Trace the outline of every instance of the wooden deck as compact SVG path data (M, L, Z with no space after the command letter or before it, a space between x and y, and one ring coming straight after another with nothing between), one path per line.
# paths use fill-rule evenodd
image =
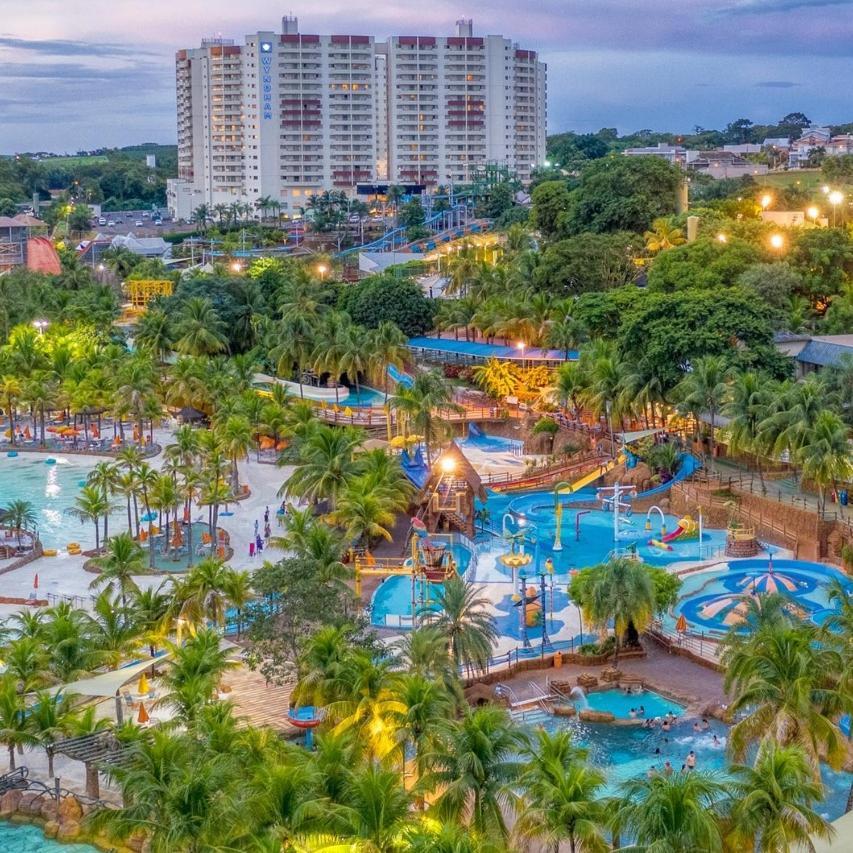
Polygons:
M245 718L246 722L254 726L266 726L290 734L299 731L287 722L287 714L294 683L277 686L273 684L267 685L264 676L259 672L254 672L243 664L231 671L227 672L223 678L223 682L231 687L231 691L226 697L234 703L236 716Z

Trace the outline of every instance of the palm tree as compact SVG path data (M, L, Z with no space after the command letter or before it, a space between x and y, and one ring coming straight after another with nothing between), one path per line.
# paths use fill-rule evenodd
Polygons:
M110 498L116 490L119 476L118 466L108 462L99 462L89 473L86 480L87 484L99 490L104 501L109 504ZM105 543L108 538L108 523L109 511L116 508L111 505L110 510L104 512L104 528L103 537Z
M21 536L22 532L34 527L37 521L33 503L26 500L16 499L9 502L5 508L0 508L0 522L5 523L15 532L18 546L21 546Z
M407 674L399 682L396 689L396 694L405 709L398 721L400 727L399 732L405 744L412 749L414 766L418 776L423 775L425 768L425 756L435 741L438 721L449 716L453 708L453 699L441 684L423 675Z
M474 379L490 396L499 399L515 393L518 387L519 381L517 370L511 362L494 358L488 358L484 364L475 366L473 370Z
M848 438L848 429L839 415L829 410L823 410L817 416L800 447L796 451L795 458L801 468L803 478L814 483L817 487L819 496L818 505L819 512L824 512L826 505L826 488L840 482L845 482L853 477L853 455Z
M652 255L683 244L687 241L681 229L672 226L666 218L658 218L653 221L652 228L644 233L647 252Z
M179 353L194 356L212 355L227 350L227 342L223 324L209 299L202 297L191 297L183 305L176 322L175 330L176 338L174 346Z
M46 443L45 416L47 411L52 411L56 406L58 398L58 383L55 379L51 379L47 373L39 372L31 377L24 386L23 393L24 398L33 411L38 413L39 421L40 444L43 448Z
M172 350L173 342L172 325L169 316L162 310L155 308L148 308L138 320L134 332L134 343L137 348L151 353L162 364Z
M719 853L723 848L721 829L720 812L726 793L725 785L712 775L699 771L682 771L669 776L659 774L647 779L631 779L624 784L621 798L617 801L611 822L615 833L627 833L634 841L633 850L666 853Z
M601 793L607 777L587 762L587 752L572 744L572 733L563 729L553 734L539 730L531 743L522 750L524 764L518 782L521 794L517 807L520 813L515 831L522 839L534 838L553 844L554 853L559 853L560 841L568 841L571 853L576 853L579 843L582 850L594 853L610 849L601 833L606 823L607 807Z
M642 563L631 558L617 557L604 564L600 564L589 569L589 582L584 585L582 598L578 603L587 619L602 630L606 630L606 626L612 620L614 627L615 642L614 647L614 666L618 661L619 650L626 633L631 641L650 624L655 610L655 597L653 585L649 574Z
M334 509L337 497L358 470L358 464L353 455L363 441L363 431L352 427L339 428L320 424L308 434L307 438L298 442L298 457L292 474L279 493L315 501L327 499Z
M15 751L35 742L31 732L24 705L23 696L19 693L15 678L9 674L5 674L0 677L0 741L6 745L9 753L9 770L16 770Z
M441 684L446 692L455 699L457 705L461 707L463 697L457 669L450 655L447 639L439 628L433 625L427 625L409 631L399 640L392 645L405 671L414 676L421 676L435 683Z
M239 495L239 478L238 461L246 458L254 443L253 430L249 420L241 415L230 415L217 430L224 450L228 453L231 459L231 486L232 492L235 497Z
M723 410L729 421L726 431L728 435L728 443L732 453L745 452L753 455L763 492L765 488L760 458L769 450L764 444L762 431L759 426L767 416L771 395L769 391L767 379L753 372L742 372L735 375L729 387L729 394Z
M48 761L48 767L47 774L49 779L54 779L54 744L65 734L71 714L71 696L62 694L42 691L36 694L34 703L30 709L27 720L33 737L33 741L44 748Z
M460 411L461 407L452 402L452 389L441 373L436 370L418 372L409 388L398 388L397 394L389 399L389 404L404 421L404 429L408 432L412 427L418 433L424 436L428 465L432 464L431 449L444 432L441 417L441 411Z
M775 620L747 637L739 639L733 635L727 640L721 661L725 667L724 686L733 698L728 708L737 721L730 731L730 747L735 760L741 759L750 744L774 742L781 746L798 745L810 759L815 776L819 779L819 755L837 767L847 751L837 723L838 715L850 705L839 689L841 657L835 649L818 643L817 630L804 624L785 624Z
M361 483L356 482L340 494L336 502L336 508L332 516L333 520L346 531L346 535L357 546L363 543L370 550L371 543L381 538L391 542L393 537L391 531L396 515L378 493L363 490Z
M691 413L698 423L701 417L706 414L709 416L711 457L714 457L716 418L725 403L729 372L722 357L706 356L693 363L691 370L677 386L676 395L680 399L679 408L683 411Z
M102 516L111 512L114 508L104 496L100 488L92 485L82 487L76 499L73 507L69 508L67 512L83 521L90 521L94 524L96 541L95 550L100 552L100 520Z
M491 613L489 599L480 595L477 587L458 576L452 576L434 591L434 602L418 611L418 616L441 633L449 644L450 653L457 670L464 664L469 671L472 667L476 670L485 669L498 635Z
M123 611L126 615L128 597L135 595L139 592L139 588L132 576L144 573L146 560L144 551L133 539L130 533L124 532L107 541L107 554L94 560L93 564L100 569L100 573L89 585L91 589L104 588L111 595L118 591Z
M236 611L237 638L240 638L242 626L242 618L245 607L252 597L251 577L247 571L241 571L229 570L226 578L226 582L223 591L227 600Z
M398 369L402 369L408 354L406 335L401 331L397 325L389 321L382 321L376 329L370 334L367 348L371 363L371 373L375 381L381 382L385 392L385 400L387 403L389 391L390 379L387 369L392 366Z
M8 375L0 378L0 395L4 400L4 408L9 419L10 443L14 446L16 442L15 427L15 410L17 401L21 398L23 391L21 383L16 377Z
M494 705L467 710L460 720L441 719L437 741L425 760L428 769L424 777L425 789L439 791L433 807L438 818L445 821L463 821L475 832L496 840L504 840L508 833L504 816L511 799L510 786L518 781L520 766L518 761L519 735L514 729L505 710Z
M224 624L227 598L226 593L230 583L229 574L231 570L220 561L211 557L206 557L198 562L183 579L176 583L175 598L179 608L180 616L192 626L202 625L208 620L217 624Z
M729 769L735 780L731 783L733 837L739 850L774 851L789 853L803 849L814 850L812 840L816 838L829 839L833 836L832 826L812 807L823 800L823 788L813 777L813 769L804 753L796 747L782 747L769 742L758 753L754 766L736 765Z

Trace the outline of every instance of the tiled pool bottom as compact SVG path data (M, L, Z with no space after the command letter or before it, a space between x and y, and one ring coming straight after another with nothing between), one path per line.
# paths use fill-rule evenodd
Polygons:
M0 820L0 850L4 853L98 853L97 848L84 844L62 844L45 837L41 829L35 826L23 825L13 825Z
M602 769L607 777L607 794L618 794L621 784L629 779L643 777L653 768L662 773L667 759L676 772L680 770L691 750L696 754L696 769L724 774L730 764L727 753L728 726L713 719L709 720L710 729L697 733L693 732L694 717L677 719L668 733L658 728L651 730L636 726L585 723L573 718L557 717L540 711L524 714L523 724L552 731L569 728L577 744L590 750L590 760ZM824 764L822 770L825 798L816 810L831 821L843 815L853 774L833 771ZM649 703L645 701L647 715Z

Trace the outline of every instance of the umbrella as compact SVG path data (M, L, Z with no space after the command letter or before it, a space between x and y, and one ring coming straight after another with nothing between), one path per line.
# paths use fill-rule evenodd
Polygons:
M137 721L140 725L150 722L150 717L143 703L140 703Z
M749 575L740 580L737 584L742 588L747 589L751 592L771 593L784 592L793 592L797 590L798 586L797 581L793 578L787 575L778 573L771 571L756 575Z
M142 673L139 680L138 687L138 693L141 695L146 695L150 689L147 677L145 673Z
M687 628L687 622L683 613L680 614L676 623L676 631L680 633L686 632Z
M181 547L183 543L182 537L182 533L180 525L175 525L174 532L171 543L172 547L177 548Z
M157 513L152 511L145 514L141 516L140 521L145 522L150 522L156 520L158 516Z
M39 577L38 573L36 573L34 579L33 589L38 589L39 587Z
M351 417L353 416L353 412L351 408L348 406L344 409L344 416L347 417Z
M26 426L24 430L24 435L25 439L29 439L32 437L31 432L29 426Z

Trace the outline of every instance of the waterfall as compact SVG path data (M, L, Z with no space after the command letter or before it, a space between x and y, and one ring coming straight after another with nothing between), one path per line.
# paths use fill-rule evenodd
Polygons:
M583 688L579 686L574 686L570 692L569 697L574 703L575 701L581 711L589 708L588 700L585 692Z

